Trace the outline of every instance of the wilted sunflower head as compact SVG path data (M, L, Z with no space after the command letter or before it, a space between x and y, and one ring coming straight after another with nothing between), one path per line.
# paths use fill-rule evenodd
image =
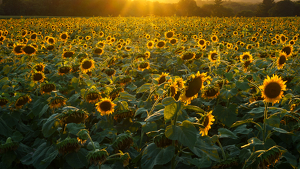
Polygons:
M278 59L277 60L277 67L278 69L282 69L287 60L287 54L285 52L281 52L279 55Z
M31 102L32 100L29 95L22 95L24 96L20 96L16 101L15 104L16 108L21 108L27 103Z
M58 69L58 74L60 75L64 75L69 73L73 70L72 69L70 66L63 66Z
M66 103L66 99L62 96L57 96L49 98L50 108L58 108L64 106Z
M215 62L219 59L219 55L217 51L215 49L214 51L210 51L210 53L208 57L208 58L211 62Z
M200 121L203 125L204 128L200 128L200 134L203 136L207 136L208 134L209 129L210 131L212 124L213 126L213 122L215 121L213 114L212 116L212 111L211 111L207 113L203 116L202 117Z
M292 55L293 51L293 46L289 45L285 46L284 46L281 51L282 52L286 53L287 57L290 57Z
M95 166L99 166L106 161L106 159L109 155L107 151L104 149L98 150L100 149L95 149L97 150L90 151L87 156L87 160L88 160L90 164L94 164Z
M143 70L151 68L150 67L150 65L148 61L145 61L143 62L138 65L138 70L144 71Z
M181 100L187 104L190 104L193 99L197 98L198 94L198 92L202 89L204 81L208 78L206 74L207 73L204 73L200 74L199 71L195 74L197 75L192 74L189 78L189 80L186 85L184 92L180 99Z
M94 62L95 64L94 60L90 59L84 59L81 63L80 67L82 72L85 73L92 70L94 68L95 68Z
M183 55L182 53L180 58L185 61L189 61L194 59L196 54L192 52L188 51L186 52L184 52Z
M51 92L56 90L56 85L53 83L44 83L42 84L41 85L41 89L40 90L42 94L47 94L51 93Z
M102 116L112 114L114 111L114 107L117 105L115 104L108 98L104 98L100 100L101 101L95 104L97 105L95 105L98 112L100 112Z
M44 73L42 72L35 72L32 74L32 78L33 82L37 83L38 82L43 82L45 77Z
M109 76L111 76L115 75L116 71L115 69L111 68L107 69L105 69L104 73Z
M204 88L202 95L202 97L206 99L210 99L217 98L217 97L220 93L220 89L218 87L214 86L212 86Z
M264 81L262 86L258 87L262 90L262 97L263 97L265 102L271 102L272 104L276 103L280 103L279 102L283 96L283 91L287 90L286 89L286 84L285 86L286 81L284 81L279 77L277 75L273 75L270 79L269 75Z
M96 103L97 102L102 98L100 93L97 91L89 91L86 95L86 97L85 98L87 102L92 103Z
M2 107L2 108L9 102L8 99L7 99L3 97L1 97L0 100L0 107Z
M72 58L75 53L76 52L70 51L65 51L62 55L62 56L64 59L67 58Z

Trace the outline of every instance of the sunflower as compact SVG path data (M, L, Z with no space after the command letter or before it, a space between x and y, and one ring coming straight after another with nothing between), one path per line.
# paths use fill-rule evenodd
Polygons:
M168 75L168 73L161 72L163 73L160 75L161 76L155 79L158 81L158 85L163 84L161 83L167 82L167 78L166 78Z
M0 97L0 105L2 108L9 102L8 99L2 97L1 99Z
M189 61L194 59L196 54L192 52L186 51L188 52L184 52L181 56L180 58L185 61Z
M55 96L57 97L52 97L49 99L50 107L51 108L58 108L64 106L66 103L66 99L62 96Z
M202 89L204 81L208 78L206 74L207 73L204 73L200 74L199 71L195 74L197 75L192 74L189 78L189 81L188 81L186 86L184 90L184 92L180 99L181 100L185 102L187 104L191 103L191 99L192 100L198 97L198 92Z
M208 57L211 62L215 62L219 59L219 55L215 49L214 51L210 51L210 53Z
M34 33L30 35L30 39L34 41L37 40L37 35L38 34Z
M247 72L247 69L250 64L251 62L252 64L252 60L247 60L243 62L244 73L245 72Z
M116 71L115 69L111 68L107 69L105 69L104 73L109 76L111 76L115 75Z
M291 45L291 46L295 44L295 42L296 41L293 40L289 41L289 45Z
M68 34L65 32L60 34L60 38L62 41L66 41L68 38Z
M87 93L85 98L87 102L92 103L96 103L97 102L102 98L99 92L95 91L91 91Z
M280 41L280 43L284 44L288 39L285 35L281 34L279 37Z
M105 46L105 42L104 41L100 41L95 45L98 47L102 48L102 50Z
M210 99L217 98L217 97L220 93L219 88L215 86L210 86L212 87L206 87L203 92L202 97L206 99Z
M117 105L115 104L108 98L104 98L99 102L95 104L97 105L95 105L98 112L100 112L102 116L112 114L114 111L114 107Z
M243 62L244 62L248 60L253 60L253 56L248 52L244 52L241 56L240 54L240 61Z
M200 128L200 134L203 136L207 136L208 134L209 129L210 131L212 124L213 126L213 122L215 121L213 114L212 116L212 111L211 111L205 115L202 120L202 125L203 123L204 128Z
M54 44L55 43L55 39L52 37L46 37L47 42L50 44Z
M280 100L283 96L283 91L287 90L286 89L286 84L285 86L286 81L284 81L279 77L277 75L273 75L273 77L269 78L271 77L267 76L267 79L264 80L263 85L262 85L259 87L262 91L262 97L263 97L265 102L271 102L272 104L277 103L279 103Z
M214 42L218 42L219 40L217 36L215 35L214 34L211 38L211 41Z
M147 47L148 49L152 49L154 46L154 42L152 41L148 41L147 43Z
M151 55L152 54L148 51L147 50L144 54L144 59L149 59Z
M206 41L203 39L199 39L198 42L198 46L199 44L201 48L202 47L206 45Z
M96 55L102 55L104 52L105 51L101 48L94 48L93 54L94 53Z
M289 57L292 55L293 51L293 46L289 45L285 46L284 46L281 51L281 52L285 52L288 58Z
M42 72L36 72L32 74L32 79L35 83L39 82L43 82L45 77L44 73Z
M150 67L150 65L148 61L145 61L143 62L138 65L138 70L144 71L143 70L151 68Z
M68 66L63 66L58 69L58 74L60 75L64 75L70 73L72 70L72 68Z
M44 63L37 63L39 64L35 64L33 67L33 69L39 72L43 72L45 67Z
M178 42L178 39L174 38L173 38L169 40L169 44L170 42L173 46L174 45Z
M83 73L85 73L92 70L94 68L95 68L94 62L95 64L94 60L90 59L84 59L81 63L80 68Z
M185 81L181 78L177 78L179 77L175 78L174 80L176 83L179 89L180 87L180 89L184 88Z
M64 59L67 58L72 58L75 52L71 51L65 51L62 55L62 56Z
M130 46L126 46L125 49L125 50L129 52L129 50L130 52L132 48Z
M17 100L15 104L16 108L21 108L27 103L31 102L32 100L29 95L22 95L24 96L20 96Z
M158 41L156 47L161 49L165 47L164 46L166 45L166 42L162 40L160 41Z
M178 91L178 87L176 82L174 82L170 85L169 92L171 97L175 97Z
M43 94L47 94L51 93L51 92L56 90L56 85L53 83L45 83L41 85L41 90L39 91Z
M278 59L277 60L277 67L278 69L282 69L287 60L287 56L285 52L281 52L279 55Z
M165 32L165 36L167 39L171 39L174 35L175 34L174 31L167 31L169 32Z
M51 51L55 49L55 46L54 45L50 45L45 48L49 51Z
M250 44L249 43L246 47L246 49L250 50L251 49L254 47Z
M24 54L24 51L21 49L25 46L23 45L15 45L13 49L13 51L15 55L19 55Z
M119 80L118 81L118 82L121 86L126 85L126 84L131 82L132 80L133 79L129 76L126 76L124 77Z

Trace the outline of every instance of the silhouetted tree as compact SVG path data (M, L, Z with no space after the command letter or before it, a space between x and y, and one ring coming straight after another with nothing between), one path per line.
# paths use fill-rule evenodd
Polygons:
M177 9L178 15L183 16L192 16L196 15L196 12L198 7L195 0L180 0L177 4Z
M269 16L276 16L280 17L285 16L294 16L295 14L294 15L295 6L294 2L293 2L290 0L282 0L284 1L280 1L276 3L274 7L269 10Z
M274 0L263 0L262 4L260 4L257 10L257 16L265 17L269 16L269 13L268 12L275 4Z

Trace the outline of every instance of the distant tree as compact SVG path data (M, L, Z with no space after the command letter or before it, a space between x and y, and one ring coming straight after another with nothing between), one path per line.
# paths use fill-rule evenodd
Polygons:
M265 17L269 16L269 13L268 12L275 4L274 0L263 0L262 4L260 4L257 10L257 16Z
M243 10L245 11L238 12L236 16L239 17L243 16L244 17L251 17L255 16L255 12L250 10Z
M295 3L290 0L282 0L284 1L280 1L276 3L274 7L269 10L269 16L275 16L280 17L289 16L293 16L295 15L294 10L295 12Z
M223 2L223 0L214 0L215 6L221 6Z
M183 16L195 16L196 14L196 12L198 8L197 4L195 0L180 0L177 4L177 11L178 15Z

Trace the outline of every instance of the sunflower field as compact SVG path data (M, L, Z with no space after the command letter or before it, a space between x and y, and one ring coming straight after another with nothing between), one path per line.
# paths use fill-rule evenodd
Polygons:
M183 168L200 169L219 168L246 169L285 168L300 168L300 74L299 17L283 18L242 18L158 17L100 17L82 18L81 17L0 19L0 169L25 169L29 168L46 169L68 168L109 169L131 168L142 169L179 169Z

